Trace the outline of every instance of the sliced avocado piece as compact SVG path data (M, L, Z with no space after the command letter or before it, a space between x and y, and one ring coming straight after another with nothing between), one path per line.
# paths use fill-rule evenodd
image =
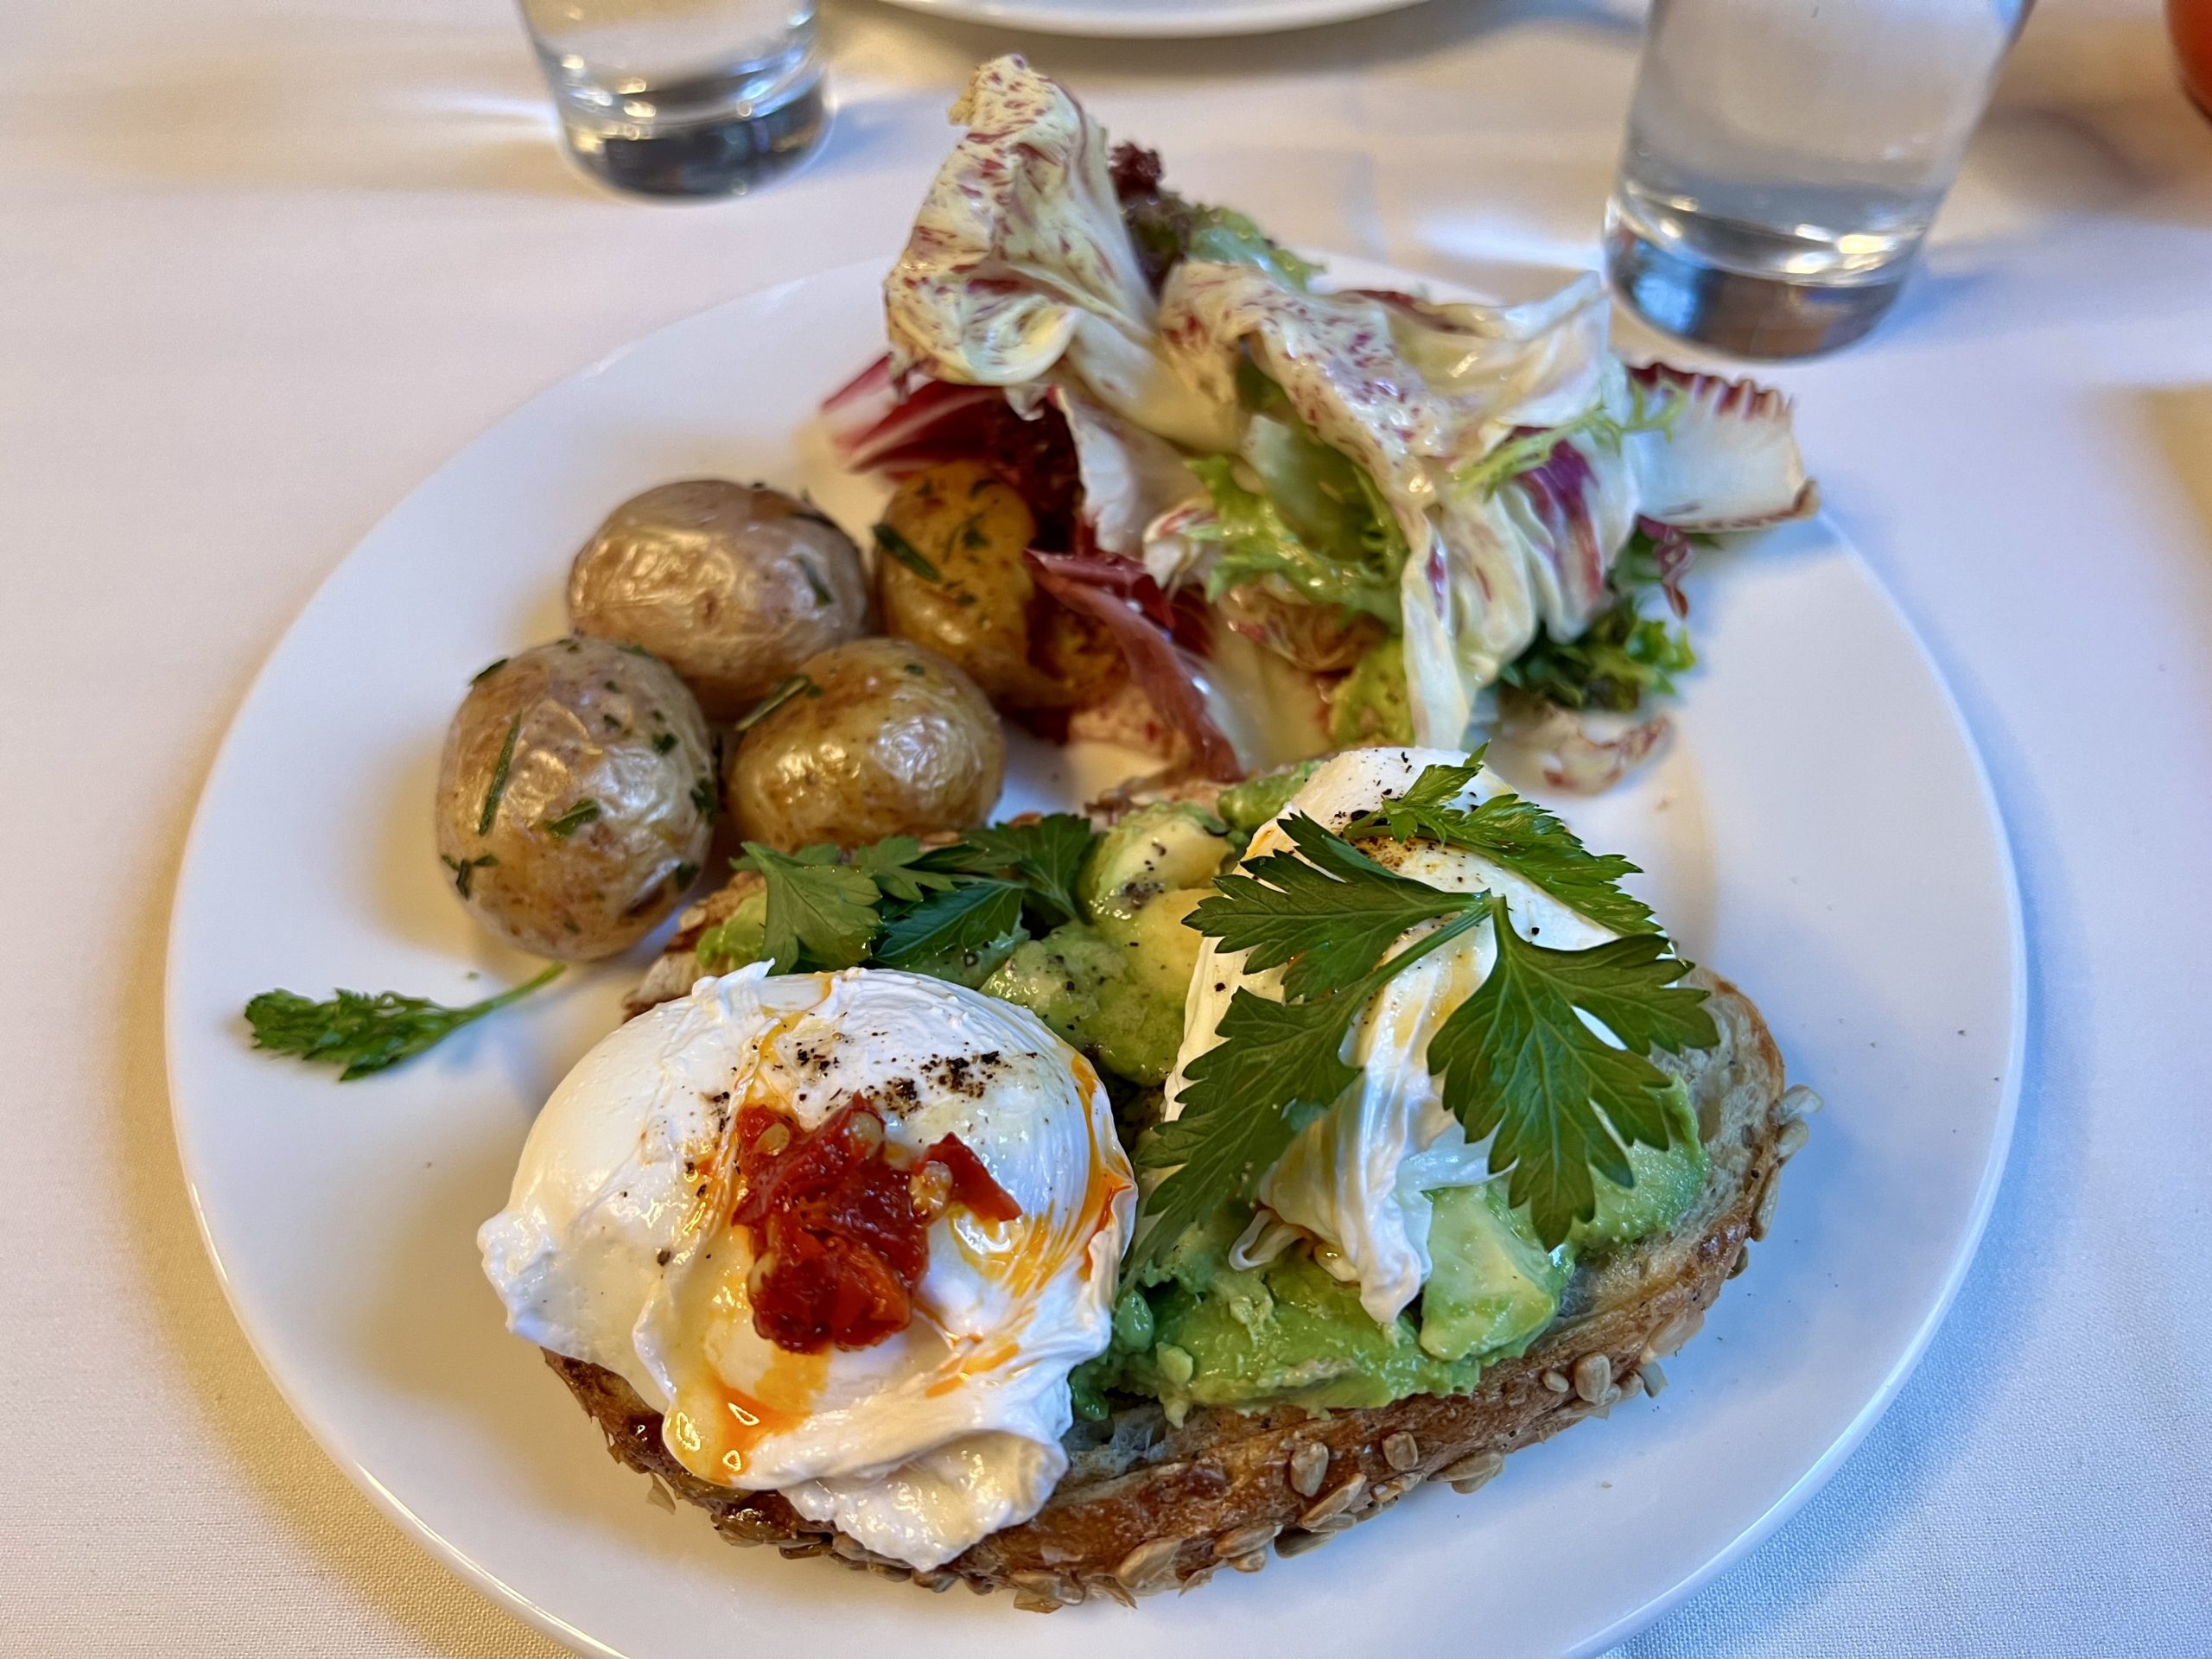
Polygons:
M1151 899L1169 890L1205 887L1217 872L1229 849L1217 820L1202 808L1188 803L1155 803L1130 812L1102 836L1089 854L1078 880L1077 896L1091 922L1132 919Z
M1433 1268L1421 1297L1420 1341L1424 1351L1441 1360L1479 1359L1516 1350L1552 1322L1574 1262L1572 1245L1547 1253L1520 1216L1506 1208L1504 1181L1492 1180L1478 1186L1447 1188L1429 1193L1433 1215L1427 1244Z
M1280 813L1321 764L1319 756L1248 779L1223 791L1216 802L1216 810L1232 831L1246 839L1262 824Z
M1633 1186L1623 1186L1600 1175L1595 1179L1596 1210L1591 1220L1575 1224L1570 1234L1570 1243L1591 1250L1610 1249L1669 1229L1688 1211L1703 1188L1710 1164L1699 1135L1694 1111L1686 1084L1673 1080L1666 1106L1672 1144L1663 1150L1637 1143L1629 1149Z
M1020 944L980 987L985 993L1029 1008L1064 1039L1124 1080L1154 1086L1166 1079L1181 1042L1185 996L1200 941L1180 920L1199 895L1193 891L1157 899L1128 921L1065 925L1041 939Z

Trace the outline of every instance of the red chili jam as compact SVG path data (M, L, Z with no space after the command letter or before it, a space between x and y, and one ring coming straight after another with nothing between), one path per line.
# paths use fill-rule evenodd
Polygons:
M927 1262L927 1228L949 1201L962 1203L987 1221L1012 1220L1022 1212L974 1153L954 1135L944 1136L911 1166L886 1141L882 1117L866 1098L855 1098L810 1132L768 1107L747 1106L736 1125L741 1194L732 1223L751 1229L756 1259L748 1287L755 1331L779 1347L800 1352L869 1347L903 1329L912 1318L912 1299Z

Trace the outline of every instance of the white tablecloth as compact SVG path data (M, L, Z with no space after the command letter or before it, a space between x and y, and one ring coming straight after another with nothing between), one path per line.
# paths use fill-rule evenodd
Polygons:
M669 208L617 201L582 181L556 152L536 75L503 0L8 0L0 26L0 709L5 717L0 1034L0 1313L10 1427L0 1437L0 1653L545 1655L548 1643L445 1574L349 1487L297 1427L232 1325L194 1233L168 1128L158 1021L166 911L182 833L206 765L251 671L319 580L378 516L473 434L537 388L642 333L742 289L890 249L947 139L940 115L969 62L1015 43L1073 79L1114 125L1161 146L1186 189L1244 206L1285 238L1467 277L1485 257L1586 263L1612 162L1637 38L1633 16L1566 0L1446 0L1369 22L1254 41L1086 44L934 23L857 0L833 0L827 26L841 110L825 154L800 178L751 201ZM1978 1263L1918 1376L1835 1482L1753 1555L1629 1646L1638 1656L2212 1653L2212 1330L2194 1249L2212 1218L2206 1008L2212 969L2212 127L2182 101L2152 6L2052 0L2031 23L1944 222L1930 271L1872 343L1788 377L1830 503L1930 640L1989 759L2019 855L2034 976L2027 1080L2012 1165ZM1878 753L1834 757L1881 787Z

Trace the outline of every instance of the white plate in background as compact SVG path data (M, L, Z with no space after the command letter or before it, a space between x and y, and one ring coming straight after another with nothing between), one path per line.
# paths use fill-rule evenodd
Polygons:
M877 264L741 297L663 331L548 391L471 444L391 513L334 572L271 656L237 716L205 788L180 880L170 940L167 1025L175 1129L207 1242L242 1325L295 1410L353 1480L466 1577L582 1650L645 1659L723 1659L740 1645L801 1653L835 1619L836 1649L924 1659L1012 1659L1036 1649L1103 1659L1160 1643L1224 1659L1341 1659L1345 1643L1402 1656L1592 1652L1623 1637L1758 1539L1822 1481L1902 1382L1959 1283L1993 1198L2012 1127L2022 1032L2023 948L2008 850L1975 750L1934 666L1861 559L1820 520L1703 561L1692 582L1702 669L1687 681L1672 750L1629 787L1565 809L1594 847L1626 852L1685 952L1735 980L1763 1007L1792 1070L1830 1103L1786 1177L1776 1230L1669 1371L1674 1387L1521 1456L1477 1496L1426 1490L1322 1551L1141 1606L1084 1605L1040 1625L1001 1598L934 1597L835 1567L722 1545L700 1513L657 1511L528 1345L507 1336L473 1246L475 1227L500 1205L531 1116L571 1063L613 1023L637 960L584 971L397 1071L356 1084L250 1050L238 1010L262 988L402 990L459 1002L524 976L534 964L484 938L454 902L431 845L429 804L442 733L472 673L492 658L561 632L567 561L612 505L649 484L702 473L809 486L851 524L861 498L804 433L814 404L880 349ZM1071 802L1117 774L1114 760L1018 743L1005 808ZM1412 287L1409 276L1337 260L1340 280Z
M1376 15L1409 7L1421 0L889 0L892 3L929 15L1049 34L1092 37L1155 38L1217 37L1283 31Z

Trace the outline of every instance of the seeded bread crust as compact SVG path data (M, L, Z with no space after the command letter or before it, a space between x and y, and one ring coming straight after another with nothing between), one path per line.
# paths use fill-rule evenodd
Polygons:
M1668 1063L1688 1082L1712 1166L1703 1194L1675 1229L1580 1268L1565 1292L1560 1319L1523 1357L1496 1364L1471 1395L1412 1397L1383 1408L1313 1415L1295 1407L1249 1414L1200 1408L1173 1427L1155 1404L1135 1406L1099 1424L1077 1424L1066 1439L1072 1465L1046 1507L1030 1521L987 1537L944 1568L916 1573L798 1516L777 1493L742 1494L697 1479L667 1452L658 1416L613 1372L549 1352L545 1357L605 1433L612 1455L708 1513L729 1542L775 1547L790 1558L829 1554L852 1566L941 1591L963 1580L976 1590L1011 1589L1020 1607L1046 1611L1100 1594L1125 1603L1141 1593L1199 1584L1220 1567L1257 1572L1269 1554L1296 1555L1379 1512L1429 1478L1470 1491L1498 1472L1505 1455L1665 1383L1657 1363L1693 1336L1725 1283L1748 1265L1748 1243L1763 1236L1776 1202L1778 1168L1805 1141L1797 1090L1785 1090L1783 1062L1758 1009L1729 982L1698 972L1723 1039L1716 1049Z

